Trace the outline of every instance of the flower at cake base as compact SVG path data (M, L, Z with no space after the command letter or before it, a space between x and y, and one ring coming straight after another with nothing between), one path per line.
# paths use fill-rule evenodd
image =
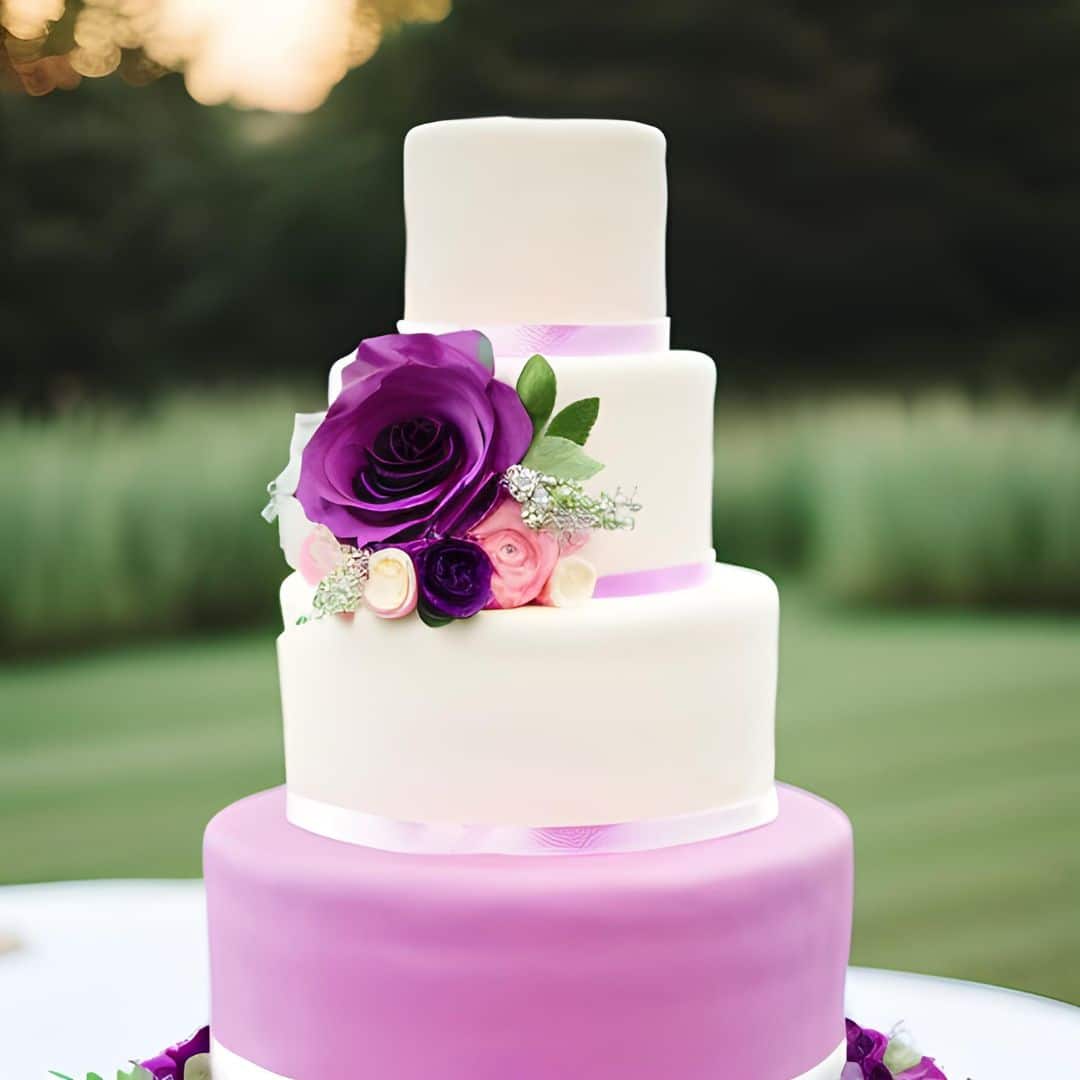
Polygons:
M471 617L488 605L492 594L492 567L490 559L482 547L468 540L444 539L422 546L416 556L420 615L427 621L435 623Z
M204 1027L187 1039L171 1047L158 1056L140 1063L141 1068L147 1072L155 1080L208 1080L210 1073L209 1065L210 1035L209 1027Z
M553 534L534 530L523 524L520 505L512 498L504 497L487 517L471 530L471 535L488 555L492 568L490 607L513 608L525 605L536 599L555 568L560 552L559 538Z
M930 1057L922 1057L912 1049L910 1042L904 1034L895 1034L891 1037L872 1029L864 1028L848 1018L846 1022L847 1061L840 1080L948 1080Z
M371 553L368 565L368 575L364 596L365 605L376 615L382 618L396 619L409 614L416 608L418 593L416 573L412 559L407 552L397 548L384 548Z
M546 606L561 607L571 607L580 606L590 600L594 593L598 575L592 563L582 557L570 555L558 561L538 597L538 602Z
M532 440L532 422L514 388L495 380L487 363L491 346L477 330L446 334L387 335L362 342L353 361L343 369L341 391L303 449L296 495L310 521L327 526L335 536L359 546L464 533L490 509L498 493L500 474L523 458Z

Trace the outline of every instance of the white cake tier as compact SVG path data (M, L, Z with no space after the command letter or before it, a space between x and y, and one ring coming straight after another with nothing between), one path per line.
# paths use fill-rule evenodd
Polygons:
M405 140L404 181L407 240L405 314L407 320L479 325L526 323L595 324L648 321L666 315L665 278L666 179L664 135L655 128L633 122L605 120L538 120L501 117L438 122L411 129Z
M777 663L778 599L772 580L755 571L720 564L706 585L677 592L592 602L575 609L536 607L486 612L437 631L414 619L381 621L366 611L294 625L311 611L312 590L297 573L285 580L281 594L286 629L278 640L288 791L306 801L406 822L542 826L599 824L660 819L768 800L774 779L774 715Z

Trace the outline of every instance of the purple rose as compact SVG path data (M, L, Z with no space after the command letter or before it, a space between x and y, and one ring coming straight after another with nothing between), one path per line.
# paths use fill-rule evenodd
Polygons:
M884 1061L890 1040L888 1036L872 1029L865 1029L849 1019L846 1022L847 1052L847 1064L843 1072L842 1080L947 1080L944 1073L937 1067L932 1058L924 1057L916 1064L894 1076Z
M422 547L414 555L418 575L419 601L421 610L442 619L461 619L471 617L487 605L491 597L492 565L484 549L477 544L467 540L447 539L437 541Z
M353 540L359 546L387 541L405 541L463 532L490 509L498 493L498 476L524 456L532 437L532 423L514 388L496 381L479 356L489 351L485 337L475 330L442 335L416 334L383 336L362 342L352 363L344 369L341 392L304 449L296 495L310 521L327 526L340 540Z
M882 1064L889 1040L887 1036L875 1030L862 1028L849 1018L846 1022L847 1054L847 1061L859 1064L862 1068L866 1080L870 1080L871 1070L878 1065ZM886 1071L885 1080L891 1080Z
M203 1027L189 1038L168 1049L156 1057L140 1063L142 1068L151 1074L154 1080L184 1080L185 1069L189 1061L199 1055L210 1054L210 1027Z

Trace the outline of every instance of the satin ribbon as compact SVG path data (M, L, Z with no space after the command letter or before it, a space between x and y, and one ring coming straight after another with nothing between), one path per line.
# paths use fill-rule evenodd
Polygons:
M729 806L682 815L619 824L545 827L446 824L404 822L333 805L289 791L286 795L286 817L291 824L316 834L347 843L397 853L436 855L483 854L538 856L625 853L670 847L724 837L773 822L778 813L778 800L774 785L762 796Z
M541 324L469 325L467 329L478 330L490 339L495 356L524 357L537 353L547 356L591 356L636 354L667 351L670 346L670 321L667 317L638 323L586 324ZM400 320L397 329L402 333L447 333L463 328L450 323L426 323L409 320Z
M624 598L659 593L675 592L703 585L709 581L715 567L714 562L678 565L662 568L605 575L598 578L593 595L594 599Z

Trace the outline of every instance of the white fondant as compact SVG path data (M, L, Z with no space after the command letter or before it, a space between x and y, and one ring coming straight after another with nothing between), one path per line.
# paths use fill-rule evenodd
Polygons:
M313 833L358 846L409 854L497 854L531 857L577 857L598 854L629 853L690 844L728 836L769 824L778 817L779 805L775 784L756 799L713 810L643 821L570 827L569 832L575 834L567 844L552 843L554 829L537 829L510 825L488 825L403 822L327 804L288 791L286 815L290 823Z
M212 1037L211 1044L211 1064L213 1080L292 1080L280 1074L272 1072L232 1052Z
M688 351L614 357L560 357L549 360L557 376L558 408L578 399L595 395L600 401L600 412L587 444L587 454L604 464L604 469L586 484L588 491L634 491L641 506L633 531L595 532L584 553L600 576L712 561L711 503L713 463L713 408L716 368L707 356ZM526 360L496 357L496 376L513 385Z
M718 565L708 585L673 593L599 600L572 610L537 606L490 612L436 631L413 617L389 623L361 610L352 617L327 617L296 627L297 618L311 613L312 589L295 573L284 582L281 595L286 628L278 641L288 782L291 792L318 802L403 821L560 826L643 820L721 808L761 797L773 783L778 601L774 583L755 571Z
M586 485L589 491L635 491L642 508L634 530L594 534L586 553L600 576L711 561L711 504L713 453L713 403L716 377L713 362L705 355L687 350L640 355L549 358L559 383L556 409L582 397L599 397L600 413L587 444L587 452L606 467ZM527 358L496 357L495 376L513 386ZM330 380L331 402L340 391L342 370L353 358L352 354L336 362Z
M291 1078L269 1071L242 1058L228 1050L213 1039L211 1056L213 1073L213 1080L291 1080ZM822 1062L791 1080L839 1080L846 1060L846 1043L842 1042L839 1047ZM717 1078L724 1077L723 1062L718 1062L717 1067ZM776 1037L783 1038L782 1025L778 1030Z
M293 495L274 494L274 505L276 509L280 545L287 563L294 571L300 568L300 553L303 542L316 527L307 519L299 502Z
M606 120L543 120L496 117L431 123L414 128L405 137L404 186L407 233L405 319L462 324L560 323L567 324L639 322L666 315L665 278L666 179L664 137L658 129L634 122Z

